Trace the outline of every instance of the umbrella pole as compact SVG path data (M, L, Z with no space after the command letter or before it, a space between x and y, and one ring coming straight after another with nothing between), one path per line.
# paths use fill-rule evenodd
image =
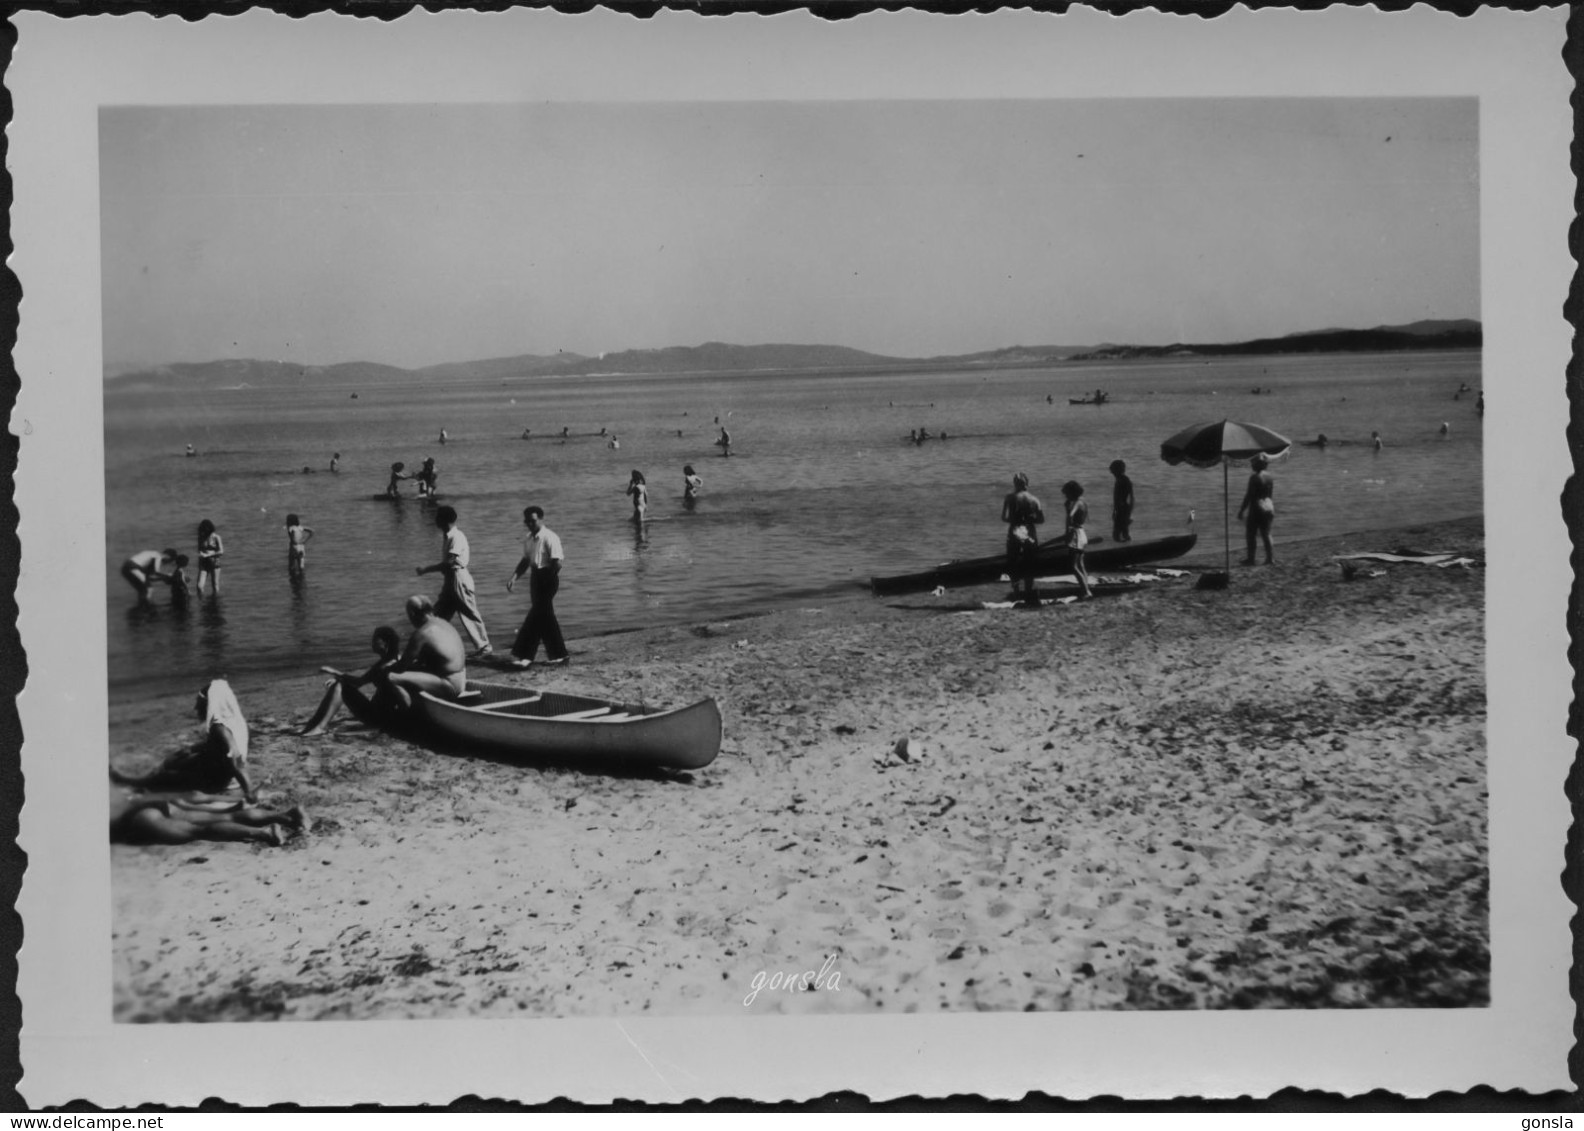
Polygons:
M1223 456L1224 484L1224 498L1225 570L1230 581L1230 530L1229 507L1229 470L1230 458Z

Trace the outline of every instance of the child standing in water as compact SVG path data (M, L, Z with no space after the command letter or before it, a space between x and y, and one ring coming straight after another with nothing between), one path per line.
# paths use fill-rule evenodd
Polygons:
M645 478L641 471L633 468L626 492L633 500L633 521L640 521L644 519L647 508L648 492Z
M1132 481L1126 474L1126 466L1123 460L1115 460L1108 466L1115 478L1113 502L1113 539L1118 542L1126 542L1131 540L1130 530L1131 516L1134 506L1134 498Z
M220 559L224 552L223 542L213 522L206 518L198 526L198 567L197 592L202 595L206 576L210 579L212 593L217 595L219 591L219 577Z
M298 515L294 513L286 517L286 529L288 537L288 572L292 575L301 575L305 562L305 547L307 542L314 534L313 529L302 525Z
M684 504L690 507L694 504L702 487L702 478L696 474L693 464L684 465Z

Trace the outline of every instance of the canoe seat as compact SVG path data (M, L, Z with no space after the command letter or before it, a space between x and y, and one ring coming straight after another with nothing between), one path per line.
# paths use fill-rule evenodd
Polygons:
M461 702L466 701L476 700L481 698L482 692L476 689L470 689L462 692L457 696L455 701Z
M627 721L635 716L625 713L614 713L607 715L601 715L589 721L598 722L610 722Z
M489 711L494 711L539 702L542 697L542 693L536 693L529 696L501 701L483 704L482 709Z
M605 715L611 709L607 706L606 706L552 716L550 718L557 721L572 721L592 719L593 717Z

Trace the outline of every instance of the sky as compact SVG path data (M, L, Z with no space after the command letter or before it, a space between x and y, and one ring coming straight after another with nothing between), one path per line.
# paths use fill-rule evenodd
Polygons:
M1019 345L1236 341L1317 329L1479 317L1478 102L1465 98L648 103L103 108L100 115L102 303L106 370L241 357L324 365L361 359L405 367L524 354L585 353L721 342L834 344L910 358Z

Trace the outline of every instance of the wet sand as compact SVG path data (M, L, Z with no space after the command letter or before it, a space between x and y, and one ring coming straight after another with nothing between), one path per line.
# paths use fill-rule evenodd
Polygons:
M1363 562L1382 576L1343 581L1334 554L1398 549L1456 550L1484 560L1478 519L1279 546L1276 567L1235 568L1229 591L1195 591L1192 575L1085 602L1032 610L980 608L1005 597L1006 585L884 600L863 597L755 618L573 641L574 664L551 674L482 672L487 679L674 703L715 695L726 719L723 751L711 767L676 777L615 777L438 754L370 732L344 716L328 737L295 738L322 685L308 676L241 696L253 726L252 767L266 799L303 803L317 827L283 849L221 844L113 849L115 1017L130 1021L796 1012L1487 1005L1489 989L1483 569ZM113 708L113 755L123 767L144 767L195 733L177 709L154 721L147 704ZM746 1008L757 974L825 972L805 993L764 987ZM1184 564L1219 567L1219 530Z

